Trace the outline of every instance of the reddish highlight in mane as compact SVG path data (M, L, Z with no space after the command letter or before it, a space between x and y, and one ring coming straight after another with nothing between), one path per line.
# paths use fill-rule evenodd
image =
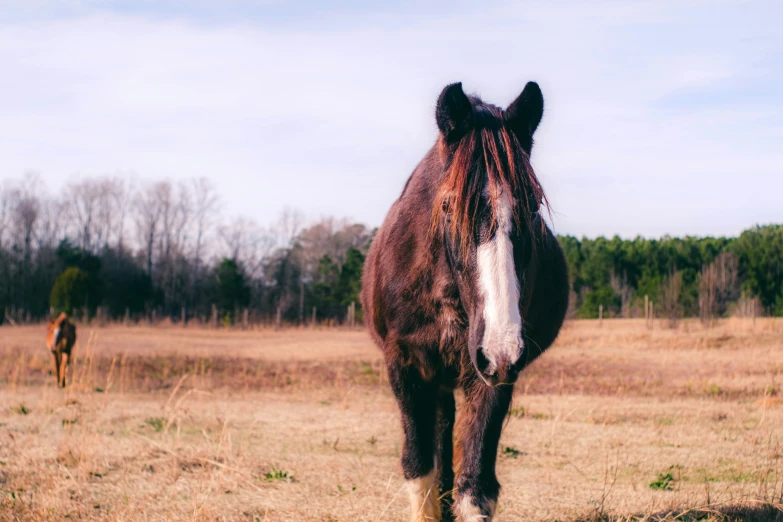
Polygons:
M454 147L450 162L438 190L432 212L431 230L434 234L440 229L442 212L447 206L452 218L444 225L457 240L457 244L462 255L467 256L476 222L478 204L485 186L485 179L489 190L492 207L491 232L495 230L500 195L505 193L518 200L512 207L512 215L517 225L524 222L529 231L533 233L533 214L542 206L551 212L545 193L535 174L527 154L514 134L502 124L502 112L499 108L482 105L475 110L488 112L496 124L477 127L469 132L454 145L447 145L441 137L439 144L442 157L446 157L447 147ZM540 227L546 227L542 219Z

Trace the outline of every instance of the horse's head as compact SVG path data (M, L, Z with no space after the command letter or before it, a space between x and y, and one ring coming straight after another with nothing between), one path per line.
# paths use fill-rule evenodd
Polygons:
M520 275L524 276L535 248L535 227L544 226L537 214L540 204L546 204L543 191L530 165L529 159L534 133L542 117L543 99L538 84L527 83L522 93L505 111L464 93L460 83L447 86L440 95L437 105L436 118L440 133L439 145L444 172L433 210L433 230L442 237L457 286L461 303L468 316L468 347L471 359L480 378L489 385L514 382L524 362L524 321L520 309Z
M50 318L46 338L46 345L48 349L53 350L55 349L60 340L61 332L61 325L67 318L66 314L62 313L55 319Z

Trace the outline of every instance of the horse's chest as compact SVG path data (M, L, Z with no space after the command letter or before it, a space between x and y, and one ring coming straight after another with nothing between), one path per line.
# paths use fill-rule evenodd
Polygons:
M438 318L438 322L440 333L440 338L441 344L448 344L456 342L461 333L464 328L458 309L452 306L447 305L442 307Z
M437 323L438 323L440 336L439 343L439 349L441 360L445 367L449 367L458 368L460 359L459 355L461 347L465 346L466 342L466 332L465 321L459 308L447 305L441 307Z

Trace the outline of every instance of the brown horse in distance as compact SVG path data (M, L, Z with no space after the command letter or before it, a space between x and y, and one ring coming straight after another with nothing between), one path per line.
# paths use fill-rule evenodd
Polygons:
M76 340L76 326L69 321L65 313L61 313L57 319L50 320L47 331L46 340L46 345L53 353L58 386L65 387L66 381L66 372L70 365L71 352Z

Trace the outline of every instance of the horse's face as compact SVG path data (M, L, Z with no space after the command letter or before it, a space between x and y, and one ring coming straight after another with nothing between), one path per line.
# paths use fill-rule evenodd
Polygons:
M55 350L61 338L62 330L62 322L66 320L66 315L64 313L55 319L50 318L47 330L46 343L47 348L51 350Z
M54 350L59 342L60 332L60 325L52 320L51 319L47 329L46 342L47 349Z
M533 133L541 118L543 100L536 84L528 84L520 97L505 111L483 104L480 100L468 98L462 91L460 83L445 88L438 102L437 119L442 136L441 147L444 163L444 179L433 215L439 222L461 303L468 316L468 351L478 376L488 385L513 383L524 364L524 319L521 313L520 299L525 275L533 251L532 224L537 221L536 213L543 194L529 167L528 157Z

